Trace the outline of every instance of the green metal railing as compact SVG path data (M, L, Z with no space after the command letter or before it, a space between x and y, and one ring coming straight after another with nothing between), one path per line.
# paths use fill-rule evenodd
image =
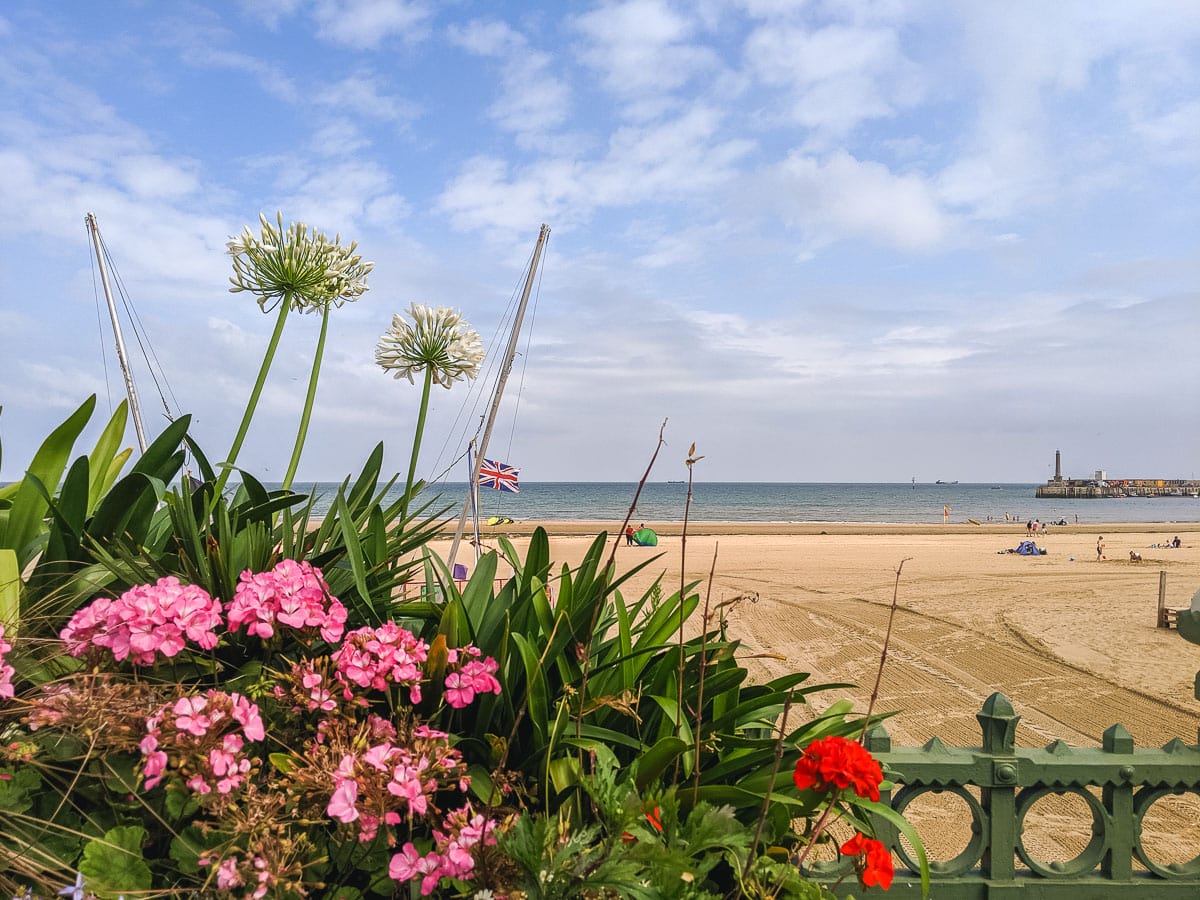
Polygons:
M1165 863L1143 845L1143 824L1164 798L1189 795L1192 810L1200 798L1200 747L1175 739L1160 749L1137 749L1128 731L1118 723L1106 730L1100 748L1073 748L1058 740L1043 748L1016 748L1014 742L1019 717L1002 693L990 696L976 716L983 732L980 747L949 748L936 738L920 748L893 748L885 730L879 726L869 733L864 744L881 761L896 789L883 796L901 814L922 796L949 794L965 805L970 815L970 835L964 848L951 859L931 860L931 900L991 900L1020 897L1024 900L1198 900L1200 896L1200 847L1185 847L1194 857ZM1067 805L1088 810L1076 829L1064 828L1086 845L1072 859L1045 861L1026 846L1026 818L1038 802L1053 795L1078 798ZM876 835L891 847L902 862L890 891L863 890L844 863L834 871L849 875L835 889L839 895L876 896L905 900L922 896L917 863L911 850L887 821L875 820ZM1184 639L1200 644L1200 611L1180 610L1178 628ZM1195 840L1195 812L1189 825ZM1200 673L1195 694L1200 700Z

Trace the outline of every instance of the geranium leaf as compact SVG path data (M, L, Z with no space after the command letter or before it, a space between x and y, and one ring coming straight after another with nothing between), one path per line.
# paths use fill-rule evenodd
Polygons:
M210 842L211 838L206 838L198 826L193 825L186 828L172 840L169 851L169 855L178 865L181 872L188 874L193 874L200 871L199 860L201 855Z
M140 826L118 826L107 831L102 839L92 839L85 845L79 869L84 877L88 891L102 898L115 896L128 892L149 890L151 884L151 871L143 859L142 846L147 832Z
M274 768L285 775L292 771L295 767L295 763L290 755L282 752L275 752L269 754L268 758Z
M41 785L41 779L36 769L28 766L20 766L13 769L0 769L0 789L0 810L16 813L27 812L33 805L31 793Z

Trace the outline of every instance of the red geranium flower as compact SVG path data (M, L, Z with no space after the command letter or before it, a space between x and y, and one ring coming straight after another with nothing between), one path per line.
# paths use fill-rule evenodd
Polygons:
M856 864L862 884L866 887L878 885L885 890L889 889L894 877L894 869L890 853L882 842L867 837L860 832L840 847L841 855L858 857Z
M656 806L651 811L646 814L646 818L649 824L658 832L663 832L663 826L660 813L660 808Z
M882 769L877 761L858 743L839 736L832 736L811 742L795 765L794 780L800 790L828 791L834 789L852 788L859 796L876 801L880 799L879 787L883 779Z

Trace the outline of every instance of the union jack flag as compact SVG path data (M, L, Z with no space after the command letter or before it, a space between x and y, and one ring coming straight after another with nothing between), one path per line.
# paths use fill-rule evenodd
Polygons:
M515 493L519 493L518 476L521 468L485 458L480 468L479 477L480 486L493 488L498 491L503 491Z

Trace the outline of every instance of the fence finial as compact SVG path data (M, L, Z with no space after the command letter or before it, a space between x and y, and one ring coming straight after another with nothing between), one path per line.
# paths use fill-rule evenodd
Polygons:
M981 712L975 715L982 729L982 750L991 753L1012 753L1015 748L1015 730L1021 716L1016 715L1010 701L1001 693L995 692L984 702Z

